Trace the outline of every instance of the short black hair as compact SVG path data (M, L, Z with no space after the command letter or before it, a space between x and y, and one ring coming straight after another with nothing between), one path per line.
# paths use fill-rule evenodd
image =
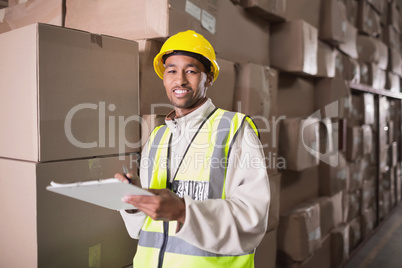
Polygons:
M165 53L162 57L162 61L164 65L166 60L166 59L171 56L176 55L182 55L191 57L196 59L204 65L206 73L208 73L212 71L211 68L211 63L209 59L200 54L192 52L180 50L174 50L173 52L166 54Z

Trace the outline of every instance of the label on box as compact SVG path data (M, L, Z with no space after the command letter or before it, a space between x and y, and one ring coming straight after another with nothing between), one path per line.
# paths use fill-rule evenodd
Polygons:
M210 33L215 34L216 30L216 18L206 11L204 10L202 10L201 24L204 28L210 32Z
M187 0L186 3L185 7L185 11L191 15L198 20L202 19L201 18L201 9L197 6L191 2Z

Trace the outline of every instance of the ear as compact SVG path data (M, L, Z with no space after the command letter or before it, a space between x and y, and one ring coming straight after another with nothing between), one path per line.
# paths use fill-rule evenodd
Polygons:
M205 85L205 87L209 87L212 86L214 80L214 76L213 72L211 72L207 74L207 79Z

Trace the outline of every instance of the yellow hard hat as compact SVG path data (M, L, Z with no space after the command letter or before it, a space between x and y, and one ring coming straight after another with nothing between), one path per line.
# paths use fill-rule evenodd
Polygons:
M159 53L155 56L153 64L156 73L162 80L165 69L163 59L163 55L171 53L175 51L184 51L193 53L201 55L211 62L211 71L214 75L214 82L219 74L219 67L216 61L216 57L215 52L211 44L201 35L192 30L188 30L186 31L177 33L166 40L161 49Z

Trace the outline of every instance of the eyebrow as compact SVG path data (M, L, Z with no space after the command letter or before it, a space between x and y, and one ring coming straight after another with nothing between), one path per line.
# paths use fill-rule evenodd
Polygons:
M192 67L196 68L201 71L201 68L198 66L194 64L190 64L192 63L188 64L185 66L185 68ZM172 63L171 63L167 65L166 64L165 68L174 67L176 67L176 64Z

